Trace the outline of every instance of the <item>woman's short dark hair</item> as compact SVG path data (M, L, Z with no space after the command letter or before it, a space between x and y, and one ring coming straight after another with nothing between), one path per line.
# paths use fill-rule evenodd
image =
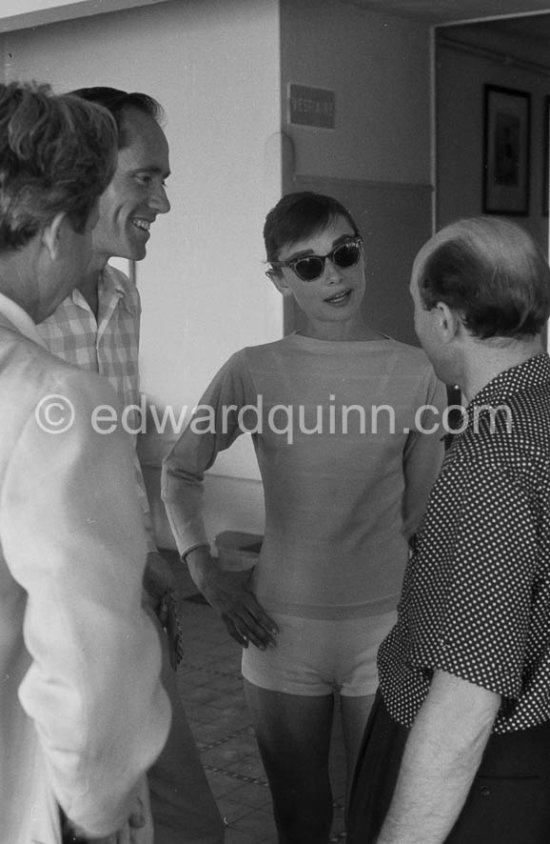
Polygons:
M418 256L418 284L421 300L426 310L431 310L440 302L447 304L449 308L462 314L464 324L471 334L482 339L493 337L518 338L539 333L550 314L550 269L542 249L524 229L507 219L491 217L479 217L459 221L444 228L428 242Z
M54 95L48 85L14 82L7 85L0 85L0 250L20 248L51 222L58 213L66 213L75 231L81 233L98 198L110 182L115 172L117 152L117 131L114 119L106 110L72 95Z
M128 145L124 117L127 110L136 110L150 117L160 124L164 116L164 112L161 106L155 99L148 95L140 92L129 92L105 86L95 86L73 90L71 94L104 107L112 114L117 125L119 142L119 148L122 149Z
M354 235L358 234L357 226L350 212L335 198L312 192L295 192L283 196L266 217L263 233L266 251L267 261L277 261L282 248L307 238L327 228L335 218L341 216L349 223Z

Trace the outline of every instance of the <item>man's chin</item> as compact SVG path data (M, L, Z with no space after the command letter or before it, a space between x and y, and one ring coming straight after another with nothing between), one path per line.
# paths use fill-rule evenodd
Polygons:
M135 244L131 243L120 247L116 254L115 252L112 257L119 258L125 260L137 262L143 260L146 256L147 252L146 243Z
M147 248L145 244L144 244L131 250L131 254L128 259L134 261L141 261L146 257L147 253Z

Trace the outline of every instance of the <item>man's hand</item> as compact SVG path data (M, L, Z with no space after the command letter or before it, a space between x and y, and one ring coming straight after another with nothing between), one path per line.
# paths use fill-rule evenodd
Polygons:
M136 831L143 828L146 824L146 818L145 809L141 798L136 796L135 806L123 828L117 832L107 836L99 838L90 838L86 836L72 827L66 818L64 819L63 836L63 844L138 844L138 839L136 836Z
M157 551L150 551L147 556L143 582L145 592L149 598L153 609L157 611L166 593L175 588L175 578L170 565L166 559Z
M186 558L192 578L204 596L221 617L224 622L231 637L243 647L247 647L249 642L263 650L269 647L275 647L278 628L275 622L264 610L257 600L250 587L251 571L222 571L206 546L199 546L188 554Z
M179 617L179 610L175 590L175 576L167 560L158 552L149 552L144 575L144 601L147 606L157 618L167 637L171 665L176 670L183 654L183 647Z

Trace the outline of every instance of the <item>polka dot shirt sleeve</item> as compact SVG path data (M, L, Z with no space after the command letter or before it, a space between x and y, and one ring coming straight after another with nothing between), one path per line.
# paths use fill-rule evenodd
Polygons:
M426 589L432 590L430 604L419 617L419 625L424 626L423 646L413 657L414 662L427 668L444 670L505 697L514 698L520 694L530 618L531 597L537 566L537 518L535 506L525 485L498 464L478 462L462 468L452 485L439 491L442 496L453 494L455 517L451 531L449 523L438 526L436 541L440 550L440 563L437 572L425 571L416 578L412 603Z

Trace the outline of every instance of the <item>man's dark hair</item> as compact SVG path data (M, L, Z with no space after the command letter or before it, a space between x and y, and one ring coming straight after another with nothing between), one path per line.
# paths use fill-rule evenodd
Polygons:
M464 324L471 334L482 339L493 337L519 338L537 334L543 327L550 314L550 269L542 249L524 229L509 220L493 217L479 217L459 221L441 230L421 251L417 259L418 284L421 300L425 309L430 310L441 302L462 315Z
M349 223L354 235L358 234L357 226L350 212L335 198L312 192L297 192L284 195L266 217L263 233L266 251L267 261L277 261L282 248L302 240L306 239L328 227L335 218L341 216Z
M162 107L155 99L148 95L140 92L129 92L109 87L97 86L77 89L71 92L72 95L77 96L88 101L102 106L110 112L114 118L117 125L119 141L119 148L123 148L129 144L126 134L124 117L127 110L136 110L150 117L160 124L164 115Z

